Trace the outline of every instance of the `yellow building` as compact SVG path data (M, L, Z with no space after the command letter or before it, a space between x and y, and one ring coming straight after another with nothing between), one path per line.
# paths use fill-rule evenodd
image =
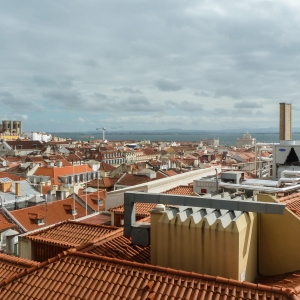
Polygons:
M225 277L243 281L254 281L257 274L257 214L250 212L241 212L235 211L198 208L187 208L181 211L177 208L166 207L163 211L160 207L151 210L151 264L193 272Z

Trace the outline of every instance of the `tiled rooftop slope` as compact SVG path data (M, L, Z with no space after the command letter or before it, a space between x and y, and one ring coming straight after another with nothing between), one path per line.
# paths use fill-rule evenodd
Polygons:
M293 193L293 194L283 197L277 199L280 201L280 202L286 204L286 207L296 214L299 218L300 216L300 193Z
M117 230L110 233L103 237L97 242L92 243L86 247L84 247L79 251L108 257L122 259L135 262L146 263L150 264L150 247L142 247L137 245L133 245L130 239L123 236L123 227Z
M26 238L36 241L41 241L52 244L57 245L73 247L86 243L93 240L97 238L98 239L118 229L117 227L108 226L102 225L96 225L77 222L68 221L61 224L56 225L47 229L30 234L27 235Z
M82 222L69 221L47 228L47 229L27 234L20 239L20 243L26 240L26 246L28 242L33 242L30 249L31 255L31 259L42 262L70 248L77 247L78 251L106 256L144 263L150 263L150 247L142 247L132 244L131 240L123 236L123 228L120 228L111 226L87 224ZM145 222L149 222L151 217L146 217L140 221ZM26 252L22 246L21 250ZM22 251L20 254L24 255Z
M43 263L26 270L0 283L0 299L87 299L91 300L96 299L106 300L131 299L147 300L172 299L206 300L253 299L259 300L266 299L274 300L278 299L299 299L297 295L298 289L289 289L236 281L223 278L186 272L177 270L104 257L77 252L74 249L63 253Z
M0 280L4 280L27 269L39 265L36 262L8 255L0 253Z

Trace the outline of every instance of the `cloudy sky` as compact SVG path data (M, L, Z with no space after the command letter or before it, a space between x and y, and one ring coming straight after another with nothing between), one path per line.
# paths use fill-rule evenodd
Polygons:
M81 0L48 0L8 1L0 0L0 120L23 120L23 131L86 131L105 126L109 129L129 130L178 128L185 129L230 129L239 127L256 128L278 127L279 102L293 103L293 127L300 127L300 120L296 116L300 109L300 0L294 0L236 0L201 0L193 1L171 0Z

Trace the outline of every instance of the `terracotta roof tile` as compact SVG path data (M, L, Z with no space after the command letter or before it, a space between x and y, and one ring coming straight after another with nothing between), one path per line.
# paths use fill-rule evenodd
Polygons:
M99 189L98 191L90 193L83 193L81 192L78 194L79 196L84 202L87 201L88 205L96 211L104 211L105 209L106 190L103 190Z
M99 238L99 241L80 250L82 252L86 252L92 254L102 255L104 256L132 261L143 263L150 263L150 247L143 247L132 244L131 240L123 236L123 228L119 228L118 230L113 231L109 234L103 236Z
M6 177L14 181L16 181L25 180L26 178L11 174L4 172L0 172L0 178L4 178Z
M182 185L178 186L163 192L163 194L168 194L181 195L185 195L189 196L189 195L193 194L193 187L192 185L184 186L186 185Z
M26 238L35 241L43 242L45 243L62 246L67 248L79 246L80 245L94 240L98 240L100 237L105 236L110 233L118 229L117 227L108 226L102 225L96 225L73 221L68 221L63 223L62 223L31 234L26 235Z
M0 213L0 232L1 232L8 229L13 228L17 227L16 226L15 224L10 223L2 213Z
M82 206L76 202L75 202L73 198L68 198L66 199L60 200L36 206L15 210L10 212L22 225L27 231L31 231L37 229L53 224L71 219L73 219L73 215L65 209L64 204L70 205L70 206L74 207L74 201L76 210L77 208L77 213L76 218L82 217L86 215L85 207ZM30 216L33 214L40 216L44 216L44 225L38 225Z
M136 216L143 217L150 216L150 215L149 211L156 206L156 204L150 203L143 203L138 202L135 206ZM116 213L123 214L124 212L124 205L120 205L120 206L110 208L109 211Z
M114 170L117 168L107 163L103 162L101 162L99 170L106 171L104 172L109 172Z
M99 213L101 214L93 215L84 219L85 224L86 223L98 225L111 225L111 215L109 214Z
M295 289L296 289L299 295L300 291L300 271L295 271L295 272L272 276L265 277L261 276L256 280L257 282L258 283L270 286L286 288Z
M286 206L286 207L293 212L299 217L300 217L300 193L293 193L293 194L286 196L278 198L279 201L287 205Z
M87 186L90 187L98 188L99 185L99 188L103 188L108 189L112 188L118 179L119 178L110 178L106 177L99 180L99 183L97 179L95 180L93 180L87 183Z
M163 172L169 176L174 176L179 174L175 171L173 170L168 170Z
M4 280L25 270L38 265L38 263L33 261L28 260L0 253L0 280Z
M198 300L202 299L211 300L224 299L255 299L259 300L266 299L295 299L296 290L283 288L279 288L243 282L217 277L166 268L89 254L76 252L72 250L64 253L28 271L22 272L0 283L0 299L85 299L88 293L90 300L97 299L175 299L179 300L184 299Z
M120 178L116 183L118 185L131 186L145 183L150 181L153 180L148 177L149 176L143 175L130 174L126 174Z

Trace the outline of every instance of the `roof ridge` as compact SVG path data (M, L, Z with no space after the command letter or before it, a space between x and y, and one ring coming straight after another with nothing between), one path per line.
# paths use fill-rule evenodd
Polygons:
M37 265L38 263L39 262L27 260L23 258L12 256L2 253L0 253L0 260L3 260L11 263L15 263L21 265L29 267L32 267L32 265Z
M124 229L121 227L122 228L118 228L118 229L111 232L105 235L98 237L93 240L89 241L94 244L93 245L97 243L104 242L114 238L117 235L121 233Z
M36 263L36 265L10 277L5 279L5 280L0 281L0 288L4 287L6 285L11 283L16 280L34 272L39 269L41 269L46 266L56 261L60 260L60 259L69 255L75 252L76 250L76 248L72 248L65 251L64 251L56 256L45 261L41 263Z
M45 237L31 236L27 238L35 241L40 241L55 245L64 246L69 246L73 248L74 247L78 246L78 244L67 242L63 241L63 242L48 238Z

